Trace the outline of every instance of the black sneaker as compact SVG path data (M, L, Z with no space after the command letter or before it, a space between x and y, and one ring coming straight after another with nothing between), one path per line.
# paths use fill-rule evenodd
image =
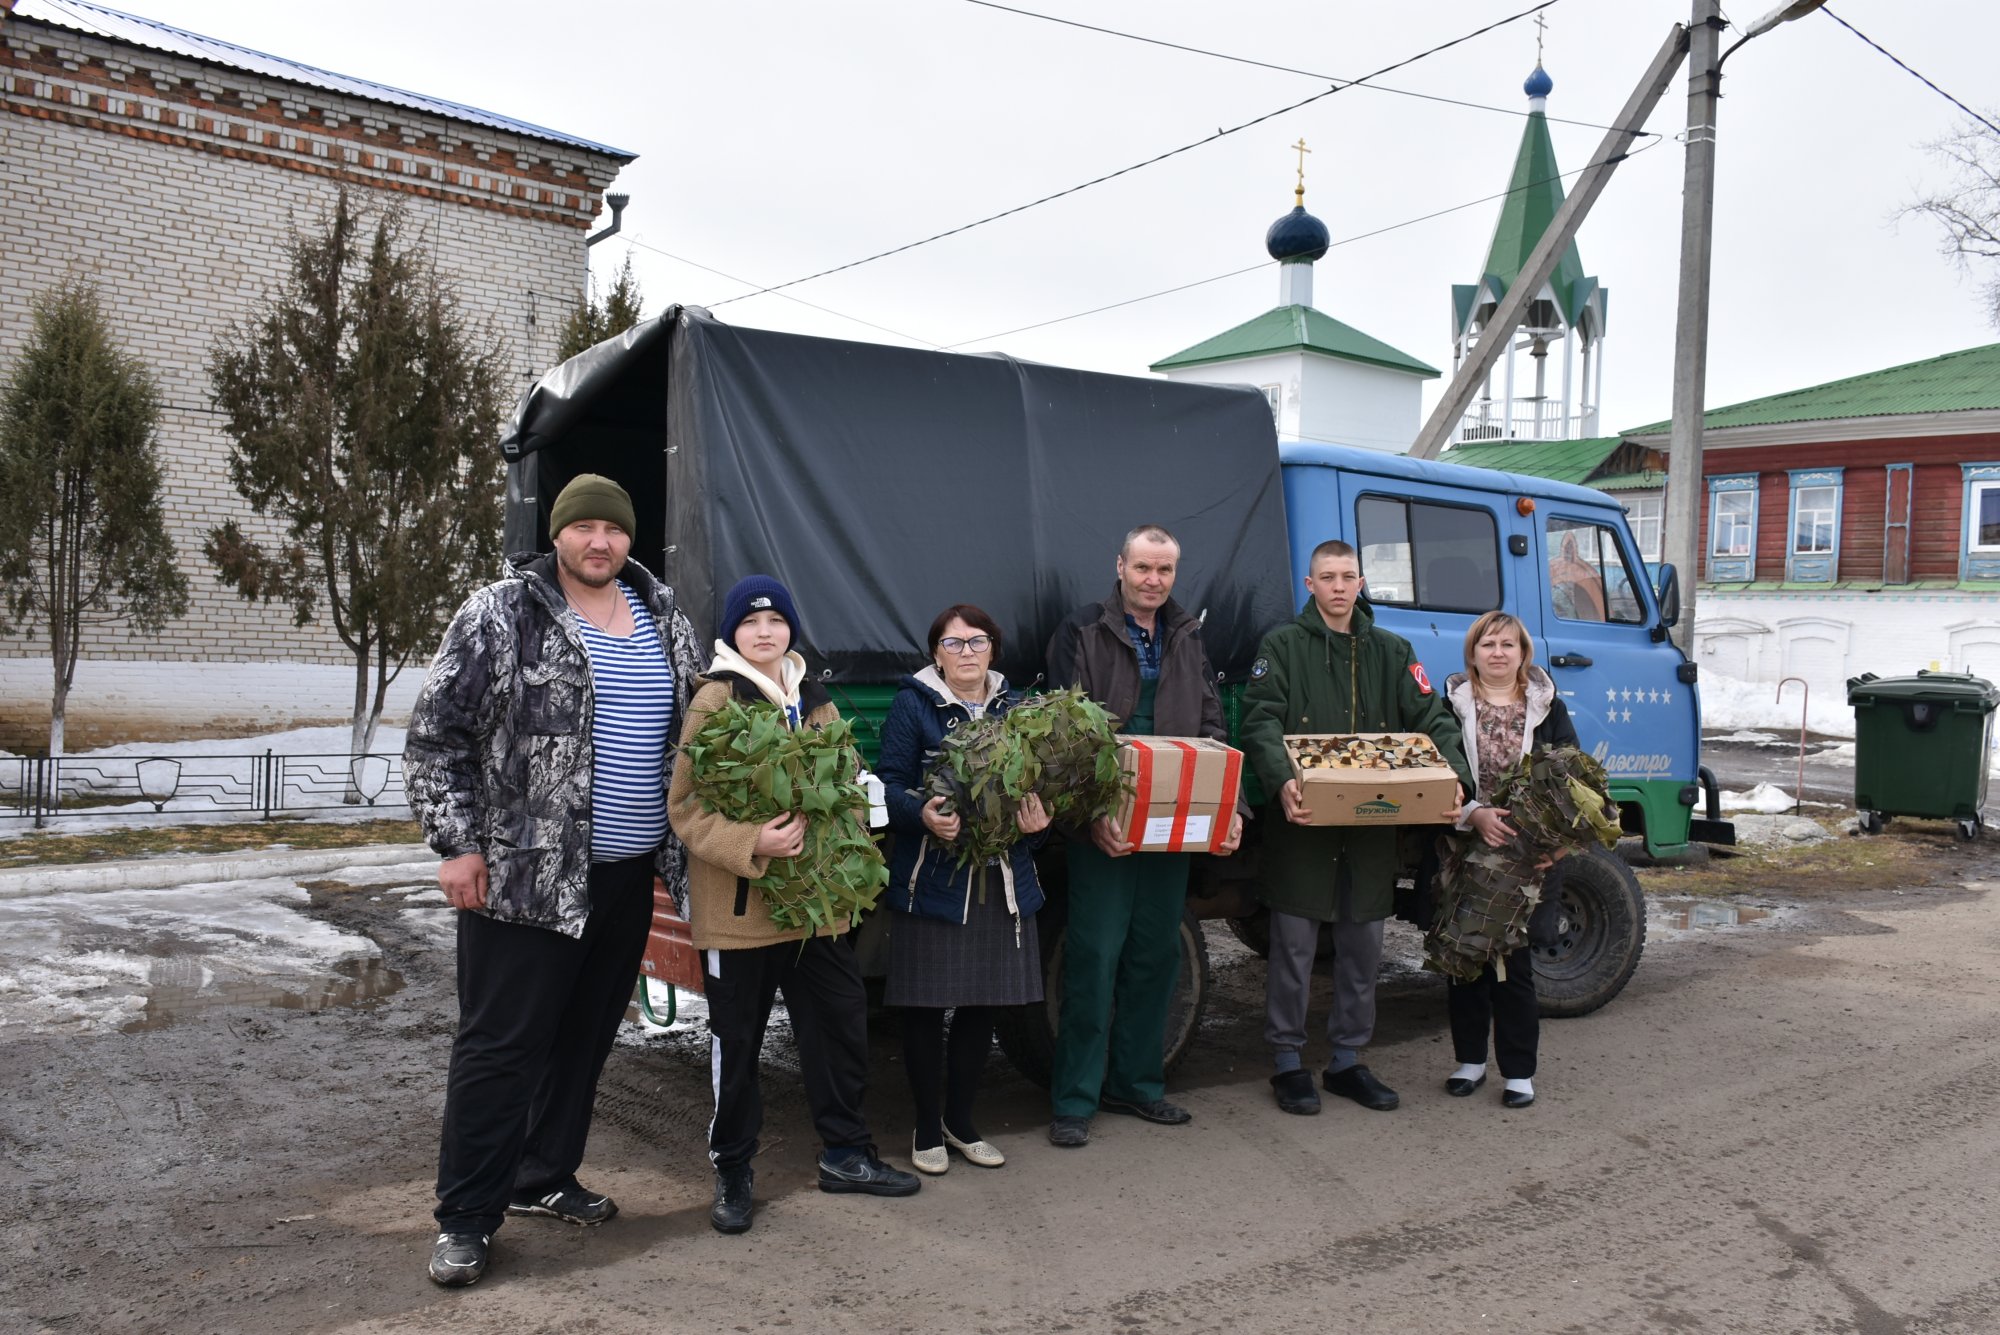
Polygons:
M1364 1065L1355 1065L1338 1072L1323 1072L1322 1085L1327 1092L1350 1099L1371 1110L1384 1111L1395 1110L1399 1105L1399 1095L1380 1080Z
M818 1161L818 1183L820 1191L832 1193L853 1193L892 1197L912 1196L921 1189L921 1181L916 1175L895 1169L883 1163L871 1148L844 1165L835 1167L823 1154Z
M754 1172L750 1165L745 1164L718 1169L710 1218L713 1229L725 1234L741 1234L751 1229L754 1206L753 1197Z
M1048 1134L1049 1142L1055 1146L1067 1148L1081 1147L1088 1144L1090 1133L1090 1122L1088 1118L1073 1116L1055 1116L1052 1121Z
M1321 1110L1321 1101L1310 1074L1302 1069L1294 1069L1273 1074L1270 1078L1278 1105L1283 1112L1299 1115L1317 1115Z
M557 1189L536 1198L514 1198L507 1207L508 1215L549 1217L577 1225L590 1226L602 1224L617 1214L617 1205L608 1197L588 1192L579 1187Z
M1101 1111L1137 1117L1148 1122L1161 1125L1180 1125L1188 1123L1192 1116L1184 1109L1163 1099L1144 1101L1134 1101L1105 1096L1100 1101Z
M439 1233L428 1268L429 1277L437 1284L448 1287L468 1286L478 1281L487 1267L490 1241L489 1235L473 1233Z

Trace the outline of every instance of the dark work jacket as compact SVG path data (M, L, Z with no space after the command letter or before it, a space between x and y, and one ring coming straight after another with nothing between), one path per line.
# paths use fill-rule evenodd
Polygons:
M1137 652L1128 635L1122 596L1116 587L1108 600L1078 609L1056 631L1047 650L1047 666L1051 688L1078 687L1108 711L1120 725L1131 716L1139 700L1141 685ZM1204 737L1224 743L1228 738L1215 676L1201 640L1201 624L1170 599L1157 612L1155 630L1159 637L1161 666L1154 699L1154 734L1163 736Z
M974 869L961 865L956 850L933 837L922 821L924 775L948 733L969 722L969 711L945 690L934 667L904 678L883 724L876 773L884 783L890 828L897 833L888 888L881 902L898 911L963 924L970 912ZM1032 855L1039 837L1021 837L1007 853L1005 882L1016 919L1026 920L1045 902ZM987 714L1001 717L1022 699L997 672L988 672Z

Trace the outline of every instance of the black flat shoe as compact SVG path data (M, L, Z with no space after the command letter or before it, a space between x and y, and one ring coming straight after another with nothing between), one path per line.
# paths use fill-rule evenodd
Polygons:
M1487 1077L1483 1074L1476 1079L1450 1078L1445 1082L1445 1091L1453 1097L1468 1097L1485 1084Z
M1303 1070L1296 1069L1277 1073L1270 1077L1278 1106L1283 1112L1299 1115L1315 1115L1321 1111L1321 1101L1310 1074Z
M1136 1117L1158 1125L1181 1125L1191 1121L1191 1113L1163 1099L1140 1102L1130 1101L1102 1096L1100 1103L1101 1111Z
M1504 1092L1501 1101L1504 1108L1511 1109L1523 1109L1532 1105L1536 1100L1536 1095L1531 1092L1522 1092L1509 1090Z
M1386 1111L1397 1109L1400 1102L1399 1095L1373 1075L1366 1065L1355 1065L1339 1072L1323 1072L1322 1085L1328 1092L1350 1099L1371 1110Z

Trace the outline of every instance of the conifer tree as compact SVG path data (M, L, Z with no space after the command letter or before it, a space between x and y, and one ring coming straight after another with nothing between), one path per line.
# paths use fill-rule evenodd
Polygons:
M87 627L124 624L135 634L155 634L186 609L187 591L161 511L161 471L155 452L160 399L147 366L117 349L94 285L73 277L36 297L30 334L17 355L0 398L0 592L10 628L39 627L46 636L53 668L49 755L64 754L67 704Z
M299 626L325 617L353 657L355 677L350 753L359 757L373 746L389 686L412 656L428 654L463 596L500 573L502 472L497 440L503 404L503 354L496 340L468 329L449 286L418 247L401 245L401 214L386 210L367 227L344 191L320 230L292 238L289 271L258 316L227 330L210 352L211 394L233 441L228 464L231 481L254 513L282 530L280 540L255 539L233 518L211 529L204 551L220 578L247 599L288 603Z
M566 323L559 341L557 360L563 361L636 325L642 318L642 294L633 271L629 250L609 292L602 301L588 297L573 310Z

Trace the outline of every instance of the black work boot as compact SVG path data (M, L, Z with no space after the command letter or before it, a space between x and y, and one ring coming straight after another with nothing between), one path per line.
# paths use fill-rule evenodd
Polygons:
M712 1226L723 1234L742 1234L752 1227L754 1172L748 1164L718 1169L716 1179L714 1199L710 1217Z

